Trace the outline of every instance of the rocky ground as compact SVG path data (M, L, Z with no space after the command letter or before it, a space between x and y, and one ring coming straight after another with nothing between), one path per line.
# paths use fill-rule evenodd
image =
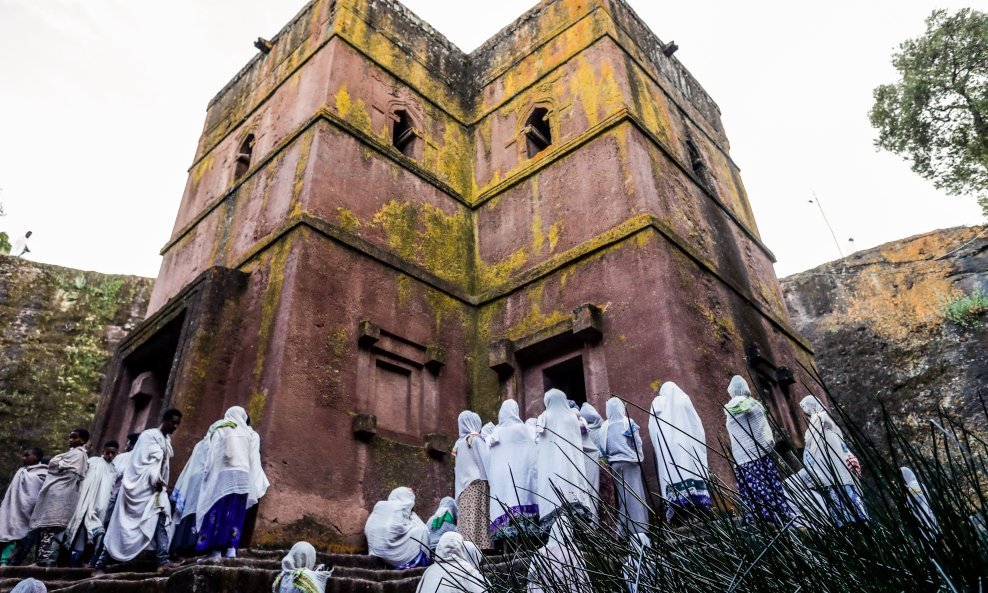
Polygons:
M981 398L988 400L988 311L971 311L966 325L949 320L943 313L944 305L980 288L988 294L988 225L940 230L886 244L781 280L792 322L814 346L817 366L833 395L845 406L853 419L872 437L882 439L881 404L903 424L914 439L925 439L940 409L986 428L986 415Z
M0 255L0 491L5 490L9 478L20 463L19 449L25 446L41 446L49 456L67 449L67 432L77 426L87 427L91 424L106 366L117 343L144 317L153 280L141 277L108 275L41 264L18 258Z

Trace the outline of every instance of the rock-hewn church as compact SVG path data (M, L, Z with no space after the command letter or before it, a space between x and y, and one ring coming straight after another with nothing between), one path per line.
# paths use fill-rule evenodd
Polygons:
M98 438L105 441L151 425L164 407L180 407L187 416L175 439L177 469L208 427L230 405L245 405L262 440L263 459L272 487L257 511L252 545L288 545L302 536L324 548L360 549L364 522L373 504L398 484L416 488L421 515L452 489L450 451L460 410L470 407L492 421L501 400L515 397L528 417L539 413L545 389L554 386L601 409L611 393L646 409L661 381L674 380L691 395L712 440L724 432L725 385L735 372L750 379L782 428L799 438L798 398L812 387L812 350L790 325L767 247L762 243L721 122L719 108L677 59L622 0L544 0L472 53L465 54L394 0L313 0L270 41L258 40L259 53L212 99L171 237L162 249L163 260L146 321L121 344L108 375L98 415ZM731 475L726 462L712 457L713 471ZM644 427L646 414L630 410Z

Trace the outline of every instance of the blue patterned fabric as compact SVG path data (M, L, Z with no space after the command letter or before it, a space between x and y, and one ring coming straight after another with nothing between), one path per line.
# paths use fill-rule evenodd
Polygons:
M767 456L736 466L738 488L746 513L746 519L751 520L759 519L780 525L785 521L794 516L785 499L785 494L778 470L771 458Z
M869 519L861 497L854 485L846 484L845 485L828 487L826 489L829 510L831 516L838 527L859 522L864 523Z
M196 552L224 551L230 548L239 548L246 511L247 493L242 494L231 494L223 497L214 504L202 521L202 527L197 539Z

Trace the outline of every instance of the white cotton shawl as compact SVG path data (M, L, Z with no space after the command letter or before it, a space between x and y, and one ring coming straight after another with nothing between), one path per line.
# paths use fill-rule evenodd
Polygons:
M413 491L406 487L400 487L393 490L386 501L380 501L376 503L366 523L364 532L368 543L369 554L380 558L392 566L398 567L413 562L422 552L427 552L429 539L428 528L413 511L415 496Z
M582 552L577 548L568 517L562 515L553 523L547 543L533 555L529 569L527 589L528 593L554 593L558 592L575 593L593 593Z
M0 542L14 542L26 537L30 531L30 519L43 483L48 473L48 465L39 463L33 465L20 468L15 474L0 505Z
M518 403L511 398L502 403L498 417L498 424L492 436L492 440L488 478L490 489L490 520L493 521L505 514L506 510L515 507L537 505L536 488L536 446L528 426L520 420Z
M838 485L850 485L855 483L852 475L845 462L851 454L845 443L842 431L834 422L821 403L815 396L808 395L800 401L800 406L809 417L809 424L804 436L805 446L803 456L804 464L816 487L828 487Z
M783 481L783 488L787 504L797 514L793 525L798 528L815 528L828 525L830 521L826 502L820 492L814 489L811 478L805 469L801 469Z
M479 415L469 410L463 410L458 418L459 437L454 446L455 464L454 468L455 478L455 497L459 498L462 492L473 482L479 480L484 481L488 479L486 465L489 461L489 447L487 441L480 436L481 424L481 419Z
M292 593L302 589L296 586L295 581L304 581L315 586L316 590L321 593L325 593L327 581L331 577L333 570L325 571L315 569L317 557L315 548L307 542L302 541L294 544L288 554L282 559L281 566L282 571L278 581L279 586L274 593ZM302 586L302 582L297 583Z
M178 520L181 521L196 513L206 465L206 454L208 446L208 436L196 444L185 466L179 476L172 490L171 498Z
M489 586L473 556L467 548L466 543L461 535L455 532L447 532L440 538L434 556L435 563L428 567L420 579L416 593L482 593L488 590Z
M551 389L545 393L544 401L546 406L540 438L537 448L537 489L540 518L546 517L564 502L581 504L588 509L594 509L582 451L582 438L578 421L567 403L565 394L557 389Z
M666 382L661 387L658 394L652 402L648 426L649 434L656 460L660 496L667 498L669 486L689 480L708 480L709 472L705 433L701 420L694 407L689 396L673 382Z
M166 528L171 522L171 508L166 489L156 493L154 487L159 480L168 483L170 457L174 456L170 438L157 429L147 429L141 433L127 465L123 469L122 483L104 539L105 549L115 561L130 561L150 544L157 525L158 515L162 513L166 516Z
M48 528L63 528L68 525L79 499L80 487L88 467L88 459L84 446L78 446L52 458L48 465L48 474L40 490L31 518L30 525L31 529Z
M116 479L117 471L112 462L107 462L100 456L89 458L87 473L83 482L78 503L75 511L66 528L67 542L74 542L80 527L84 527L90 538L94 535L103 532L112 489Z
M626 406L620 398L612 397L606 403L607 420L603 424L601 430L601 441L604 446L603 453L607 458L608 462L625 462L638 463L644 459L643 445L638 425L627 415Z
M223 419L212 425L207 436L204 474L195 510L196 516L196 529L201 530L202 522L212 507L225 496L233 494L247 494L247 509L254 505L265 494L269 483L262 469L259 448L259 436L247 425L247 414L243 407L235 406L228 409Z
M728 387L728 394L732 396L725 407L726 423L731 442L732 453L735 464L740 465L765 457L774 450L774 436L763 405L752 397L747 382L741 377L735 374Z

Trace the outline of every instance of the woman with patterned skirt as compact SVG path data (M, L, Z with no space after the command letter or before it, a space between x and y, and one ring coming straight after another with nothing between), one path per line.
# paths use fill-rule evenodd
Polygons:
M809 418L809 424L804 436L805 444L803 459L807 471L810 475L813 486L824 494L832 518L837 526L866 522L868 518L855 478L861 471L859 462L847 447L841 430L826 411L819 399L812 395L807 395L800 403L800 407Z
M705 432L700 419L688 395L673 382L665 382L652 402L648 428L655 455L661 495L665 505L665 517L668 522L681 522L685 519L708 511L712 506L707 480L709 474Z
M453 454L455 461L455 490L456 504L459 510L456 529L466 541L473 542L479 549L489 549L493 547L488 534L488 516L489 490L487 470L490 455L487 441L481 435L481 419L479 415L469 410L461 412L458 419L459 437L453 448Z
M514 399L508 399L502 403L498 417L498 424L491 436L489 477L490 489L490 498L488 502L489 532L495 542L513 540L526 535L539 535L538 521L539 509L536 493L536 447L532 431L520 417L518 404Z

